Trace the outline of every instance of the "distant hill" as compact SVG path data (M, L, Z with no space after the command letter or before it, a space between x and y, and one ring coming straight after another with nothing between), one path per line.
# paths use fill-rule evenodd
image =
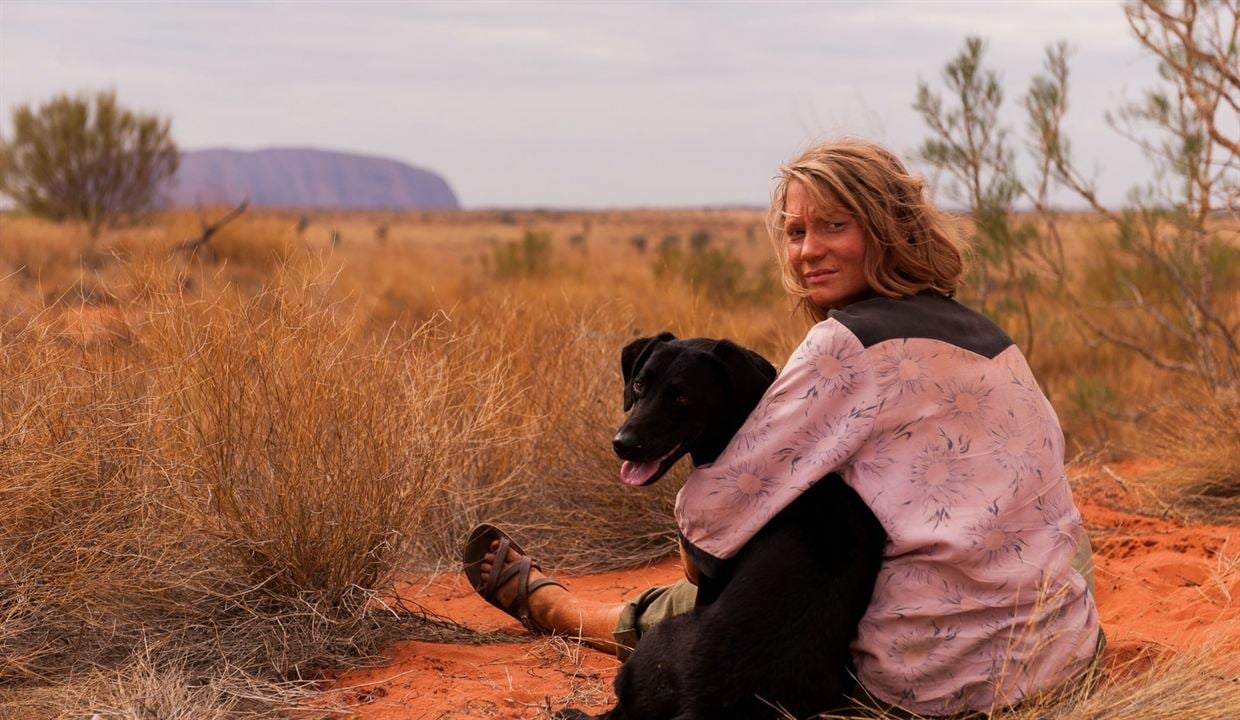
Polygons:
M236 203L249 196L253 205L334 209L458 209L458 200L446 181L435 173L387 158L305 148L240 151L225 149L205 149L184 153L176 176L166 190L174 205L189 206L197 204Z

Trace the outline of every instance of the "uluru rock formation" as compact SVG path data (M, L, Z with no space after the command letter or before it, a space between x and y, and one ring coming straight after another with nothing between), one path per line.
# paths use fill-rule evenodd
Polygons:
M305 148L281 148L244 151L225 149L203 149L184 153L178 171L166 192L174 205L231 204L248 197L254 206L338 209L459 209L457 197L444 178L430 171L387 158Z

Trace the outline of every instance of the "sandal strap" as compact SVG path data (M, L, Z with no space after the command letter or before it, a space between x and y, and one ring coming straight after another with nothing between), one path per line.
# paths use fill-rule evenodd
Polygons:
M566 589L564 585L549 577L544 576L527 584L526 589L527 596L540 588L550 585L561 587Z
M516 600L513 614L524 624L530 621L530 611L528 601L528 594L529 590L528 583L531 564L528 557L522 559L515 569L518 575Z
M520 586L521 601L518 607L517 619L529 630L534 633L547 634L553 631L539 623L533 618L528 600L530 595L536 590L551 585L565 588L562 584L548 577L544 577L527 583L528 571Z
M498 599L497 593L500 586L509 579L517 572L517 566L521 563L505 563L511 543L510 538L504 537L500 541L495 553L495 558L487 585L483 594L486 599Z
M531 632L547 634L552 631L535 621L530 613L529 595L536 590L551 585L565 588L562 584L548 577L529 580L531 568L541 570L539 563L531 557L513 547L514 542L505 535L500 537L494 552L495 559L488 580L483 587L476 588L487 600L521 622ZM505 605L501 604L498 598L498 589L516 577L517 593L512 602ZM515 550L520 558L508 563L507 558L510 550Z

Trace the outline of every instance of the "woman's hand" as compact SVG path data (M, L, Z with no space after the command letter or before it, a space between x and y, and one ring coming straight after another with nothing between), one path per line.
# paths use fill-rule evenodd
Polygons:
M678 545L685 578L696 587L699 583L700 575L697 567L686 551L682 540Z

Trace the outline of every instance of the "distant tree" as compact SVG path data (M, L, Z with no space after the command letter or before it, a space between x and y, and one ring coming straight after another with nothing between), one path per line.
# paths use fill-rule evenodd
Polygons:
M55 220L80 220L87 224L91 246L102 228L153 207L162 183L174 174L179 164L179 152L170 135L170 121L156 116L137 114L119 106L114 92L100 92L92 97L60 95L34 110L29 104L17 107L12 114L12 138L0 137L0 192L12 198L19 207L35 215Z
M968 37L962 50L943 67L942 78L948 94L946 98L925 82L919 82L915 107L932 133L919 150L920 159L948 177L948 195L968 208L975 228L969 244L973 260L969 288L973 300L985 311L1001 318L1014 314L1020 317L1023 328L1022 346L1029 357L1034 352L1035 326L1030 306L1029 290L1034 279L1017 262L1030 238L1028 230L1013 218L1014 203L1023 190L1015 172L1013 154L1006 129L999 120L1004 88L997 72L984 66L985 43L980 37Z
M1028 143L1037 171L1026 183L1017 178L1006 129L998 118L1004 91L999 76L983 66L984 41L969 37L962 52L946 65L943 77L950 96L947 101L921 83L915 105L932 133L922 147L921 158L950 176L956 196L969 204L975 223L975 273L982 306L992 312L1013 301L1022 309L1030 339L1036 326L1027 299L1036 282L1031 267L1055 281L1054 293L1067 300L1081 323L1102 340L1136 353L1158 368L1196 377L1233 404L1240 401L1240 328L1234 313L1240 258L1236 250L1240 199L1240 0L1131 0L1124 5L1124 16L1140 45L1159 60L1158 84L1106 117L1115 132L1133 141L1155 168L1149 181L1131 192L1126 208L1107 207L1099 198L1096 187L1074 159L1062 124L1068 110L1069 47L1061 42L1047 47L1043 72L1035 77L1024 99L1029 131ZM1102 282L1091 283L1117 295L1102 303L1083 296L1071 277L1087 271L1080 261L1068 262L1059 215L1050 201L1056 190L1068 190L1110 223L1118 256L1101 268ZM1019 197L1033 205L1038 222L1016 219L1011 210Z
M1240 0L1141 0L1125 5L1126 20L1140 44L1159 59L1159 83L1108 117L1113 129L1134 142L1154 165L1152 181L1131 193L1129 208L1107 208L1098 198L1095 187L1072 158L1061 124L1067 110L1068 80L1067 46L1060 44L1047 49L1044 74L1036 77L1026 101L1040 173L1031 199L1044 218L1051 249L1062 247L1059 226L1048 204L1051 185L1066 187L1112 224L1117 245L1131 262L1116 267L1113 282L1125 294L1108 308L1110 317L1146 321L1140 325L1111 323L1081 312L1078 317L1099 337L1140 355L1156 367L1200 378L1221 397L1240 403L1240 328L1234 316L1239 256L1236 251L1240 213L1240 50L1236 42L1240 28ZM1071 272L1061 250L1043 255L1046 264L1062 279ZM1160 348L1149 341L1156 332L1170 339ZM1071 286L1061 281L1061 291L1071 293Z

